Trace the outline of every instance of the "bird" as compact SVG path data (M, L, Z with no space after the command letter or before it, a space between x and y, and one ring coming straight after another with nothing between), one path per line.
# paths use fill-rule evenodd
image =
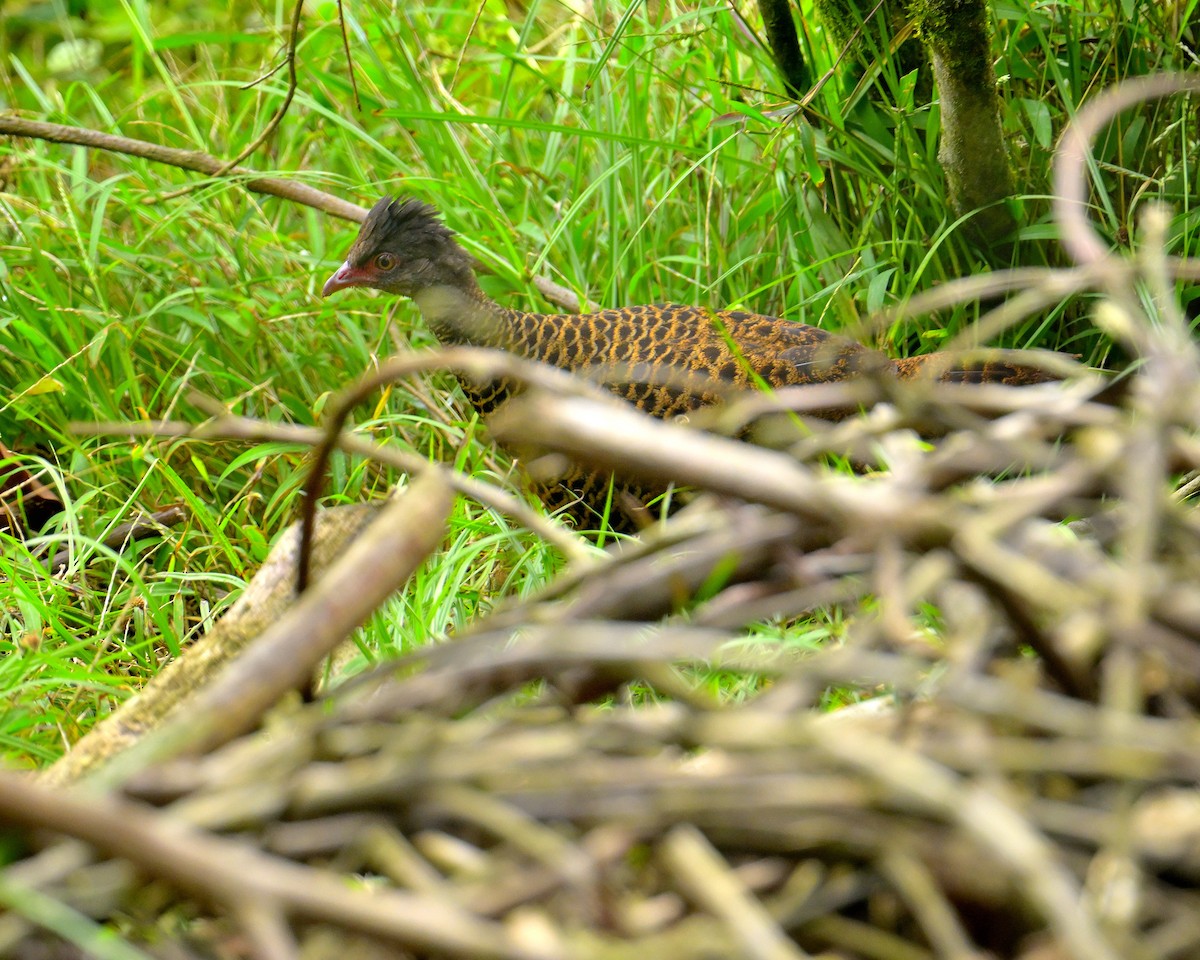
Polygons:
M667 420L725 399L734 391L837 382L874 372L906 380L916 379L939 354L890 360L852 340L808 324L737 310L718 310L676 304L640 305L575 314L535 314L507 308L487 297L476 280L473 257L461 246L434 206L412 198L384 196L371 208L345 259L322 287L323 298L346 288L367 287L413 299L429 329L443 345L469 345L497 349L573 372L613 371L599 380L605 388L651 416ZM609 475L575 465L552 483L535 484L535 491L549 509L570 515L577 526L594 527L598 518L606 515L613 531L633 531L645 523L641 506L665 492L620 480L613 486ZM938 363L937 379L1022 385L1054 379L1035 367L1005 362ZM519 387L504 379L481 383L460 377L465 394L481 415L490 414ZM671 376L630 376L634 369L682 375L673 382Z

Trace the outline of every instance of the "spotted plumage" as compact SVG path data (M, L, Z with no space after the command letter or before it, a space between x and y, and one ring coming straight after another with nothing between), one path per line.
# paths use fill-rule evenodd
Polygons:
M635 306L583 314L532 314L505 308L488 299L475 280L472 260L430 206L416 201L384 197L372 208L342 267L325 283L323 295L351 286L367 286L413 298L440 342L497 348L568 370L597 376L609 390L654 417L669 418L712 403L736 389L752 389L763 383L777 387L841 381L874 369L906 380L916 377L933 355L891 361L855 342L812 326L742 311L717 311L682 305ZM540 487L539 494L550 508L564 507L583 525L593 527L609 496L609 477L576 467L556 484ZM939 375L944 380L1022 384L1047 379L1037 369L1002 363L953 366ZM488 414L508 397L513 386L503 380L482 384L464 380L463 388L480 413ZM663 492L623 486L639 500ZM613 525L629 527L618 497Z

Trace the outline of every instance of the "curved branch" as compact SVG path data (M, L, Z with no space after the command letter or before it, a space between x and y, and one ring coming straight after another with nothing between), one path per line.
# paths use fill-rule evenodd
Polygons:
M1143 101L1163 98L1177 93L1200 91L1200 76L1193 74L1161 74L1133 79L1100 93L1082 108L1064 134L1054 161L1054 212L1062 234L1060 240L1071 257L1080 265L1097 264L1109 256L1109 247L1092 226L1087 215L1089 190L1088 173L1091 157L1091 143L1107 123L1121 112Z

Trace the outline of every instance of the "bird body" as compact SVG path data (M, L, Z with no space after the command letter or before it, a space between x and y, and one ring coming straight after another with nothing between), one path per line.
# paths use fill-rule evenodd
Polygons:
M444 344L465 344L499 349L575 372L597 376L606 388L654 417L667 418L716 402L733 390L836 382L876 370L905 380L918 376L932 355L890 361L858 343L813 326L741 311L716 311L681 305L634 306L582 314L531 314L502 307L483 294L475 279L471 258L428 204L384 197L372 208L344 263L324 286L323 296L350 286L367 286L412 297L435 336ZM589 510L601 511L608 494L607 478L577 468L561 480L565 488L545 487L538 492L549 505L565 504L576 518L587 523ZM952 366L939 372L939 379L1029 384L1049 378L1034 368L1002 363ZM513 386L503 381L481 384L461 381L471 402L486 415L508 397Z

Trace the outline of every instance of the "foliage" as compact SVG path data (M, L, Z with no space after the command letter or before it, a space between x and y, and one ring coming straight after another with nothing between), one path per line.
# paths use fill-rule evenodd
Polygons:
M300 88L286 120L248 166L296 178L369 204L381 192L406 192L437 204L489 271L484 286L502 301L538 305L530 279L542 273L605 305L668 300L738 306L864 334L897 355L926 349L975 319L977 305L873 330L869 315L984 263L946 207L936 160L938 109L914 107L915 75L882 58L858 74L838 70L838 50L811 16L800 17L805 61L828 81L803 111L783 101L750 4L473 3L344 5L361 109L356 109L333 0L309 8L298 53ZM0 438L46 468L68 509L28 543L3 542L0 735L9 762L32 764L52 757L222 610L292 516L305 460L296 448L80 436L70 423L201 416L186 398L193 389L224 399L240 414L312 424L338 386L402 345L429 343L412 307L362 295L327 304L315 296L355 230L306 209L248 194L233 181L205 182L182 198L155 203L159 194L197 181L182 171L75 147L23 141L0 143L1 208L6 226L0 272ZM1 106L45 118L232 157L264 127L286 91L285 73L274 73L291 12L282 5L125 1L115 4L22 3L0 23ZM995 4L996 58L1022 198L1013 260L1026 264L1057 260L1046 200L1052 146L1065 121L1088 93L1121 77L1179 65L1192 5L1129 0L1098 13L1080 0L1050 5ZM364 656L440 636L504 595L525 593L559 563L545 547L476 505L460 501L444 553L370 629ZM1126 242L1140 204L1161 196L1175 204L1174 251L1194 250L1192 113L1174 101L1122 119L1099 149L1099 223L1117 242ZM362 429L507 484L511 471L444 381L398 389L360 417ZM1077 303L1066 303L1008 333L1005 344L1067 349L1098 363L1109 353ZM120 521L178 501L192 513L186 527L116 558L93 545ZM334 465L333 500L379 494L395 478L345 458ZM76 551L66 576L50 577L37 554L71 541Z

